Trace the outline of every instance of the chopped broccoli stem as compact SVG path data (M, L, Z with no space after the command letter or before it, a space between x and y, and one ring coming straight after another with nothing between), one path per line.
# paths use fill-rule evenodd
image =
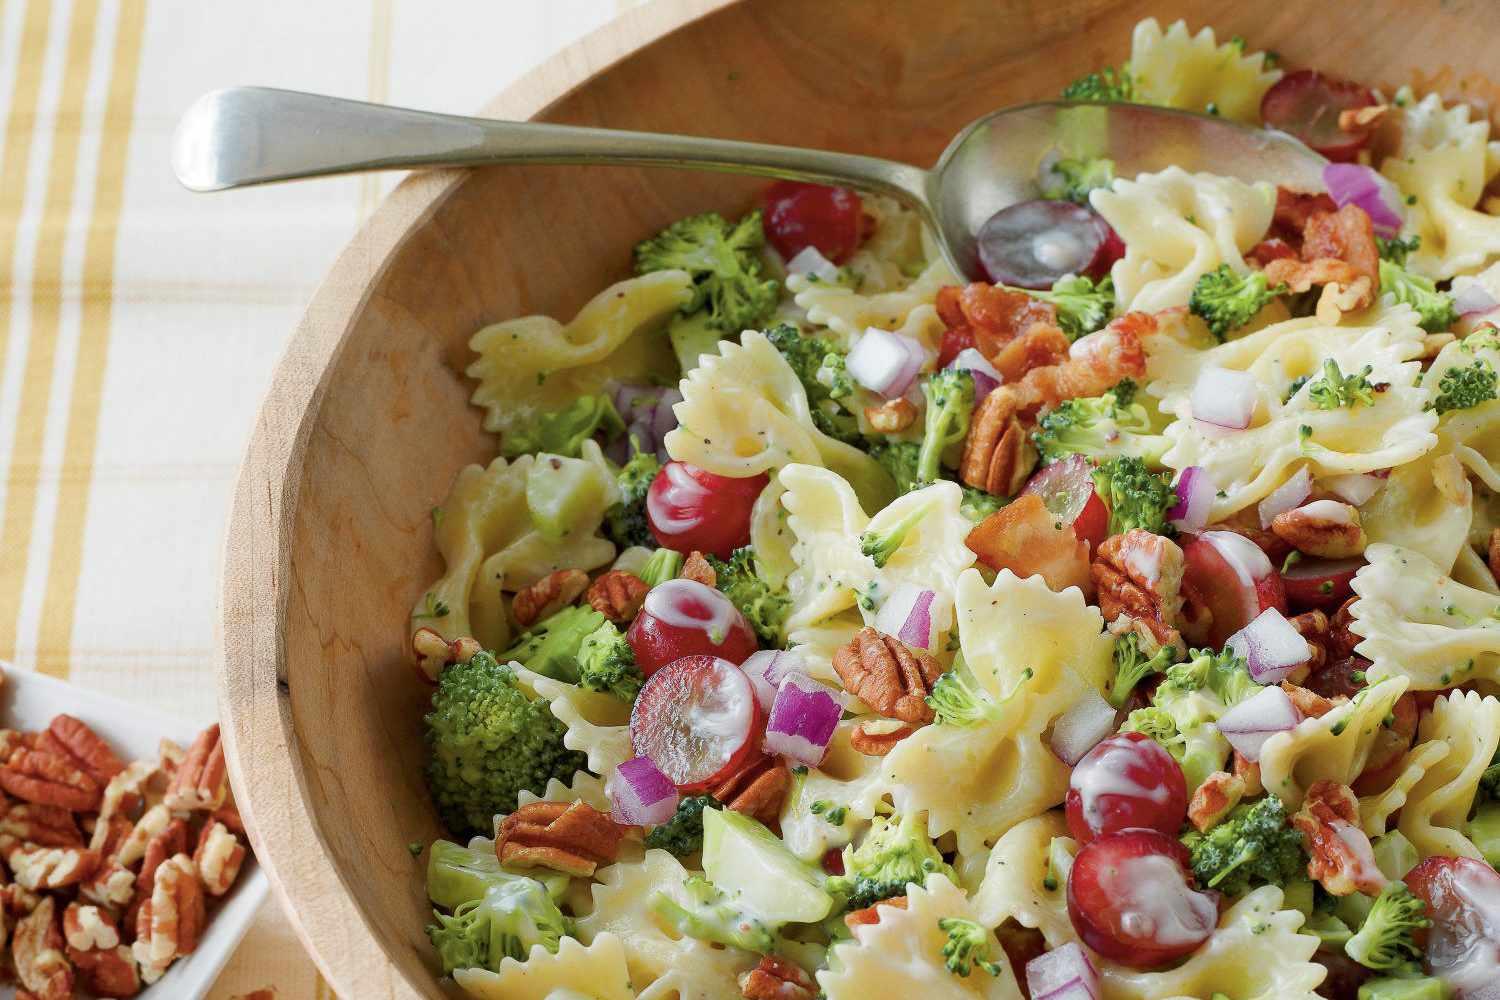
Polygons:
M637 274L679 268L693 277L693 296L681 310L685 315L707 308L709 326L731 335L760 326L776 306L780 286L775 280L762 278L759 252L765 241L759 210L732 224L714 212L683 218L635 248L635 265Z
M1438 291L1432 279L1410 272L1399 264L1383 259L1379 263L1380 290L1385 294L1389 294L1395 302L1409 305L1418 315L1421 327L1430 332L1440 332L1450 329L1458 319L1453 297L1449 293Z
M844 875L831 877L827 889L843 898L846 909L851 911L867 908L882 900L904 895L909 883L923 884L928 874L939 871L954 880L956 876L929 837L926 813L912 810L897 817L876 816L859 847L846 847L843 852Z
M533 626L531 630L520 636L513 646L499 656L504 662L518 662L533 672L568 683L577 683L579 679L579 656L584 639L607 622L602 614L585 605L565 608Z
M530 422L503 435L501 453L507 457L542 452L576 458L580 453L583 442L598 434L608 442L624 432L625 426L608 395L601 394L580 397L564 407L538 415Z
M1452 368L1444 372L1439 381L1439 391L1437 397L1426 405L1440 416L1453 410L1471 408L1497 398L1497 372L1487 359L1479 357L1470 365Z
M1090 74L1066 86L1061 95L1064 100L1104 102L1125 102L1133 99L1133 82L1128 68L1118 70L1108 67Z
M995 718L1001 710L1033 676L1032 668L1025 668L1014 688L998 701L994 700L977 679L960 653L952 667L939 678L925 700L934 711L936 724L968 726Z
M1111 318L1114 311L1115 292L1111 277L1105 276L1096 283L1085 276L1077 275L1060 278L1049 291L1024 290L1026 294L1050 303L1056 308L1059 327L1072 341L1099 329Z
M675 814L667 822L653 828L645 835L644 842L646 847L666 850L675 855L681 857L701 851L703 842L703 809L719 807L720 803L712 796L707 794L680 798Z
M863 444L857 418L837 400L852 396L854 389L852 380L847 374L843 354L832 341L804 333L791 323L781 323L765 332L766 337L784 357L804 388L815 426L824 433L844 443Z
M622 499L606 510L603 526L604 534L620 548L634 546L654 547L656 543L650 529L645 507L646 496L651 483L660 470L661 464L654 453L640 451L638 440L633 435L630 440L631 457L616 476Z
M1123 708L1136 686L1147 677L1153 674L1162 673L1176 661L1177 652L1174 645L1161 646L1154 655L1147 658L1140 649L1140 638L1133 631L1122 636L1115 641L1113 655L1115 673L1108 700L1117 709Z
M683 882L685 902L680 903L665 892L659 892L651 899L650 908L661 919L680 934L700 940L724 945L762 954L769 954L776 945L775 933L762 920L735 906L726 894L702 876L692 875Z
M936 481L940 476L942 455L950 447L963 441L967 433L974 405L975 391L973 375L966 370L946 369L928 376L922 383L922 390L926 399L926 409L923 438L918 456L916 473L919 481L925 483Z
M1178 501L1168 473L1151 473L1142 457L1121 456L1108 459L1094 470L1093 477L1098 494L1110 511L1109 531L1112 536L1136 528L1141 528L1160 534L1170 534L1165 515Z
M753 547L746 546L732 552L728 561L712 556L708 557L716 575L716 585L744 615L762 642L779 647L785 643L785 622L791 608L791 598L784 588L771 586L758 572Z
M965 977L970 975L975 965L992 976L999 976L1004 968L1001 964L990 960L990 946L988 932L977 922L965 918L945 917L938 920L938 928L949 936L941 951L947 969L956 976Z
M1075 452L1096 460L1124 456L1138 457L1153 466L1159 465L1170 444L1165 436L1152 433L1151 420L1144 406L1138 403L1122 404L1112 391L1101 396L1068 399L1042 415L1032 438L1043 460L1050 463Z
M883 568L892 556L902 545L912 530L932 509L932 503L923 503L916 506L888 528L879 532L867 530L860 537L861 553L871 558L877 568Z
M1242 275L1236 273L1230 265L1222 264L1217 268L1201 276L1192 291L1189 302L1189 310L1203 319L1217 339L1223 341L1227 334L1248 324L1261 309L1287 290L1285 285L1270 287L1264 273L1255 271Z
M1237 805L1222 822L1205 833L1190 832L1181 839L1190 851L1192 869L1199 883L1207 888L1216 888L1230 896L1239 896L1257 884L1284 884L1305 870L1307 860L1300 833L1290 825L1282 801L1273 795L1249 804Z
M1041 180L1041 197L1053 200L1066 200L1083 205L1088 205L1090 191L1110 187L1115 177L1115 165L1113 160L1100 157L1083 159L1064 158L1056 161L1044 173Z
M659 548L653 553L641 570L640 577L650 588L659 584L676 578L680 572L685 560L683 554L671 549Z
M1344 945L1344 951L1352 959L1368 968L1379 971L1391 971L1410 967L1424 957L1423 949L1415 942L1415 932L1432 926L1432 921L1425 916L1425 903L1411 893L1403 881L1393 880L1381 891L1361 926Z
M1322 376L1308 386L1309 399L1320 409L1331 410L1346 407L1352 408L1358 405L1373 406L1376 387L1367 379L1373 370L1371 365L1366 365L1358 372L1345 376L1334 358L1329 358L1324 361Z

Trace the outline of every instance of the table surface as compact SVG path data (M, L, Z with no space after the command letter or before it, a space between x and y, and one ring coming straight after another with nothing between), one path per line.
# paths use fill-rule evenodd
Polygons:
M227 85L261 84L468 114L531 67L637 0L0 0L0 249L0 350L0 658L200 722L214 717L213 648L220 548L231 487L256 411L296 320L337 252L398 178L376 175L196 196L178 187L169 170L169 144L177 118L198 94ZM267 987L283 1000L333 996L273 902L268 902L210 996L222 1000Z

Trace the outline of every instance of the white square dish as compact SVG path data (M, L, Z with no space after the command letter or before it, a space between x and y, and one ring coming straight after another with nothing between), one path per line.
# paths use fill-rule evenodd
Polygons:
M157 757L159 740L167 737L187 746L208 722L194 724L133 703L128 703L37 673L16 669L0 662L6 679L0 691L0 727L27 730L42 730L59 712L73 715L90 725L126 760ZM163 978L137 995L142 1000L202 1000L242 938L269 891L268 880L250 855L232 891L215 906L195 952L174 963ZM0 997L13 997L13 988L0 988Z

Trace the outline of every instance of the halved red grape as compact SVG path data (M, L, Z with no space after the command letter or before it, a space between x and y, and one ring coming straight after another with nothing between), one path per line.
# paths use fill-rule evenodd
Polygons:
M682 792L697 792L711 786L716 779L736 772L756 751L762 718L748 677L734 664L714 656L691 656L678 659L655 672L642 688L632 708L630 728L632 747L637 755L647 757Z
M1111 228L1090 208L1065 201L1035 200L1014 204L993 214L980 228L975 238L981 263L991 281L1021 288L1048 289L1060 278L1071 273L1100 277L1112 261L1111 237L1119 243Z
M1073 454L1040 468L1028 481L1020 493L1037 495L1049 512L1057 516L1062 523L1071 524L1077 537L1096 547L1108 536L1108 509L1098 495L1092 475L1092 464L1080 454Z
M1103 836L1084 846L1077 854L1068 881L1067 898L1070 920L1082 941L1102 955L1134 968L1145 969L1160 966L1191 953L1211 936L1217 924L1217 894L1194 890L1187 849L1173 836L1156 830L1130 829Z
M770 479L764 474L741 478L721 476L681 461L670 461L663 466L648 488L646 511L651 532L661 546L687 554L695 550L728 558L734 550L749 543L751 513L756 500Z
M1463 857L1433 856L1419 863L1403 878L1410 891L1426 903L1426 914L1434 923L1426 933L1426 967L1463 995L1467 989L1479 995L1481 988L1491 984L1500 966L1500 874L1481 860Z
M1083 843L1128 828L1148 828L1174 836L1186 817L1187 795L1184 775L1179 764L1161 745L1141 732L1126 732L1107 737L1086 754L1073 769L1066 799L1066 819L1073 837Z
M1352 595L1352 578L1365 561L1361 556L1349 559L1331 560L1312 558L1301 558L1281 574L1287 600L1290 604L1305 608L1318 608L1337 607Z
M1261 117L1267 126L1287 132L1330 160L1351 161L1368 141L1374 130L1373 124L1346 130L1339 126L1340 111L1374 105L1376 101L1373 93L1362 85L1323 74L1315 70L1300 70L1286 75L1266 92L1261 103Z
M1282 612L1287 611L1286 596L1281 578L1264 552L1244 536L1226 530L1209 530L1183 544L1185 567L1183 589L1187 599L1211 613L1211 621L1206 631L1205 642L1215 648L1221 648L1228 638L1271 606Z
M813 246L826 258L836 264L842 263L859 247L863 233L862 205L858 194L849 189L794 181L779 181L769 186L763 198L765 231L768 241L788 261L809 246Z
M641 609L627 632L627 640L643 673L648 677L664 665L685 656L706 655L721 658L737 665L744 662L758 647L755 634L737 607L722 592L695 581L678 578L659 584L648 592Z

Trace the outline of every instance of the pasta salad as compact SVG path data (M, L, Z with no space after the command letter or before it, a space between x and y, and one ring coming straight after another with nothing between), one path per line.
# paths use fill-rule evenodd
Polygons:
M1287 131L1327 157L1326 192L1306 193L1174 168L1129 178L1101 158L1053 155L1038 165L1037 199L999 211L979 233L986 282L963 282L942 259L914 211L878 194L778 181L745 217L691 216L635 247L634 275L602 291L568 321L532 315L487 326L472 337L474 396L501 454L461 470L431 524L444 569L413 607L409 634L418 674L436 687L425 723L428 789L451 839L425 847L435 961L470 995L510 1000L746 997L755 1000L931 998L1479 1000L1500 992L1500 400L1500 147L1485 116L1405 89L1389 95L1153 18L1135 26L1128 62L1073 83L1064 98L1169 105Z

